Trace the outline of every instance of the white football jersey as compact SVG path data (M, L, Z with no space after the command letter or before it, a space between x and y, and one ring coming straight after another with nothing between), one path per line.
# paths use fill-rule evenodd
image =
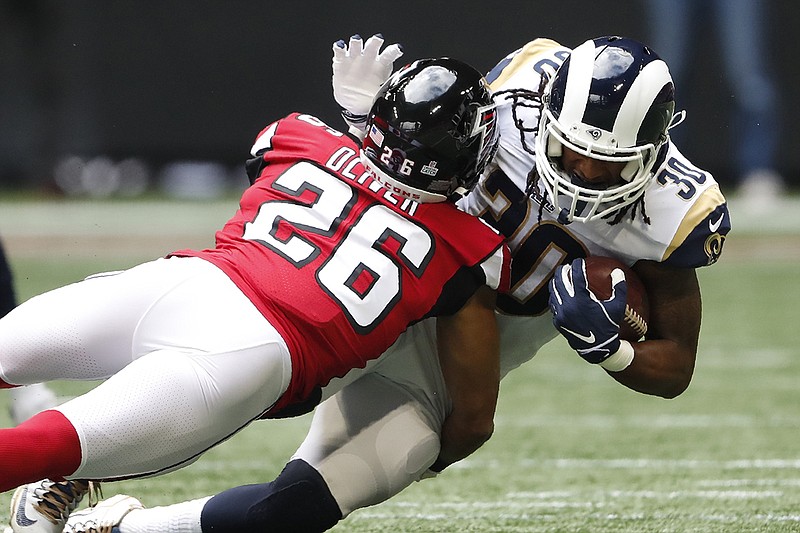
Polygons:
M669 141L660 157L654 175L644 192L644 213L640 206L628 213L617 223L607 220L561 224L551 202L539 192L543 187L529 187L529 178L536 180L534 147L538 126L544 84L568 55L570 50L551 40L537 39L506 57L487 76L495 95L500 144L494 163L496 168L487 173L473 192L461 201L460 207L483 218L507 237L513 254L511 295L498 298L501 312L515 315L534 316L547 312L547 283L557 266L588 255L612 256L630 265L641 259L667 263L677 267L694 268L714 263L719 257L725 237L730 228L730 219L725 199L711 174L695 166Z
M483 219L506 237L512 252L511 289L508 294L498 294L498 325L501 331L501 371L503 375L527 361L545 344L557 336L548 307L548 284L556 268L577 258L595 255L614 257L629 265L639 260L650 260L686 268L695 268L714 263L719 257L725 237L730 228L730 218L725 200L711 174L696 167L670 142L661 156L653 177L644 194L645 218L640 209L628 213L618 223L602 220L561 224L551 203L528 184L529 176L536 176L534 148L539 121L542 94L546 83L571 51L549 39L536 39L503 59L488 75L497 104L497 122L500 134L499 148L493 164L473 191L459 202L460 208ZM375 372L382 374L412 390L421 389L433 405L440 399L444 386L440 372L433 372L429 365L437 366L432 323L415 325L416 334L405 333L376 363L332 383L325 391L325 398L364 373ZM440 381L434 388L427 382L433 374Z

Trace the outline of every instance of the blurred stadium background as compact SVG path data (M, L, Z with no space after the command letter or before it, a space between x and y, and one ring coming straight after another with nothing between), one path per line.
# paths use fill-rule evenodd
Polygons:
M0 11L0 187L41 190L52 186L53 170L58 170L60 190L72 194L135 196L147 189L166 189L177 196L216 196L229 184L242 185L241 165L254 136L264 125L294 110L309 112L335 125L340 123L330 92L330 46L337 39L383 32L389 42L402 41L408 59L438 55L458 56L486 72L501 58L534 37L547 36L572 47L597 35L622 34L648 42L651 31L647 22L645 0L621 0L613 3L582 0L485 2L469 0L455 4L417 0L366 4L352 0L277 2L226 1L105 2L98 0L3 0ZM692 52L697 64L686 86L678 87L678 105L690 108L682 151L720 178L724 191L736 171L728 139L737 132L728 119L733 97L720 68L720 46L709 28L705 35L690 35L674 26L675 39L700 40ZM800 6L792 1L752 0L767 11L769 64L779 87L783 125L778 168L792 185L800 185L800 134L800 107L794 105L800 80L800 64L794 57L800 41L795 30L800 24Z
M415 0L387 3L299 1L295 2L131 2L7 0L0 5L0 234L11 261L20 300L99 271L124 268L181 247L212 245L214 232L232 213L245 180L242 165L254 136L266 123L296 109L313 113L334 125L340 120L330 95L330 44L338 38L383 32L388 41L403 41L407 58L453 54L487 70L501 57L535 36L549 36L571 46L597 34L624 34L647 41L642 1L462 2L456 5ZM335 530L343 532L435 531L482 532L800 532L799 357L794 327L800 293L800 203L795 195L785 196L766 213L749 213L734 194L731 204L734 228L720 264L700 272L704 299L704 321L698 365L692 387L678 399L665 401L628 392L557 341L503 382L496 435L483 449L433 482L417 484L390 502L356 513ZM212 493L237 484L271 480L304 436L308 417L254 425L189 468L162 478L106 485L106 495L129 491L151 506ZM697 54L714 83L702 82L699 75L678 92L706 103L690 113L691 134L684 151L718 176L726 193L732 192L724 177L735 174L728 145L730 96L719 72L717 44L713 40ZM792 98L800 84L800 63L795 60L800 9L794 2L758 2L771 8L773 62L786 110L778 167L793 188L800 187L799 114ZM75 395L93 384L55 383L62 396ZM8 425L7 395L0 395L0 423ZM0 496L0 522L7 520L8 493Z

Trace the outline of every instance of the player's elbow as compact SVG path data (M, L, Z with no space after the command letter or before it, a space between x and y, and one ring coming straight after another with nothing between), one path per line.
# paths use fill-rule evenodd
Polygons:
M664 390L658 395L665 399L674 399L681 395L688 387L688 385L684 386L673 386Z
M691 367L683 368L676 371L672 378L665 385L662 389L659 395L660 396L666 399L672 399L676 398L685 392L688 388L691 382L693 374L693 364Z
M476 449L490 439L494 431L494 423L492 419L479 421L474 421L467 429L465 437L469 442L471 442Z

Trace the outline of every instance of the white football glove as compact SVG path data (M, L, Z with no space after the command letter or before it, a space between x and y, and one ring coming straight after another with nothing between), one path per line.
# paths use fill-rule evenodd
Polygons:
M376 34L363 43L360 35L355 35L350 38L348 46L343 39L333 43L332 80L334 97L341 109L342 116L350 128L350 132L362 138L365 134L367 118L377 91L392 73L394 61L404 54L401 45L396 43L388 46L380 53L380 49L384 42L382 34Z

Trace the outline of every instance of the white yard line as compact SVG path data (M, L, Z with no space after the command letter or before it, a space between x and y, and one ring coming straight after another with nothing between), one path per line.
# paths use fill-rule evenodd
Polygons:
M800 470L800 459L781 459L767 458L720 460L694 459L664 459L642 458L598 459L568 458L522 459L515 461L515 465L521 468L547 468L570 469L651 470L686 470L693 469L702 470ZM508 462L498 459L486 459L468 458L449 467L453 469L498 469Z
M682 428L800 428L800 416L764 416L745 414L720 414L626 415L613 414L569 415L560 414L554 415L539 414L519 415L506 415L501 412L494 418L498 429L505 427L513 428L572 427L598 428L602 429L621 428L661 429Z

